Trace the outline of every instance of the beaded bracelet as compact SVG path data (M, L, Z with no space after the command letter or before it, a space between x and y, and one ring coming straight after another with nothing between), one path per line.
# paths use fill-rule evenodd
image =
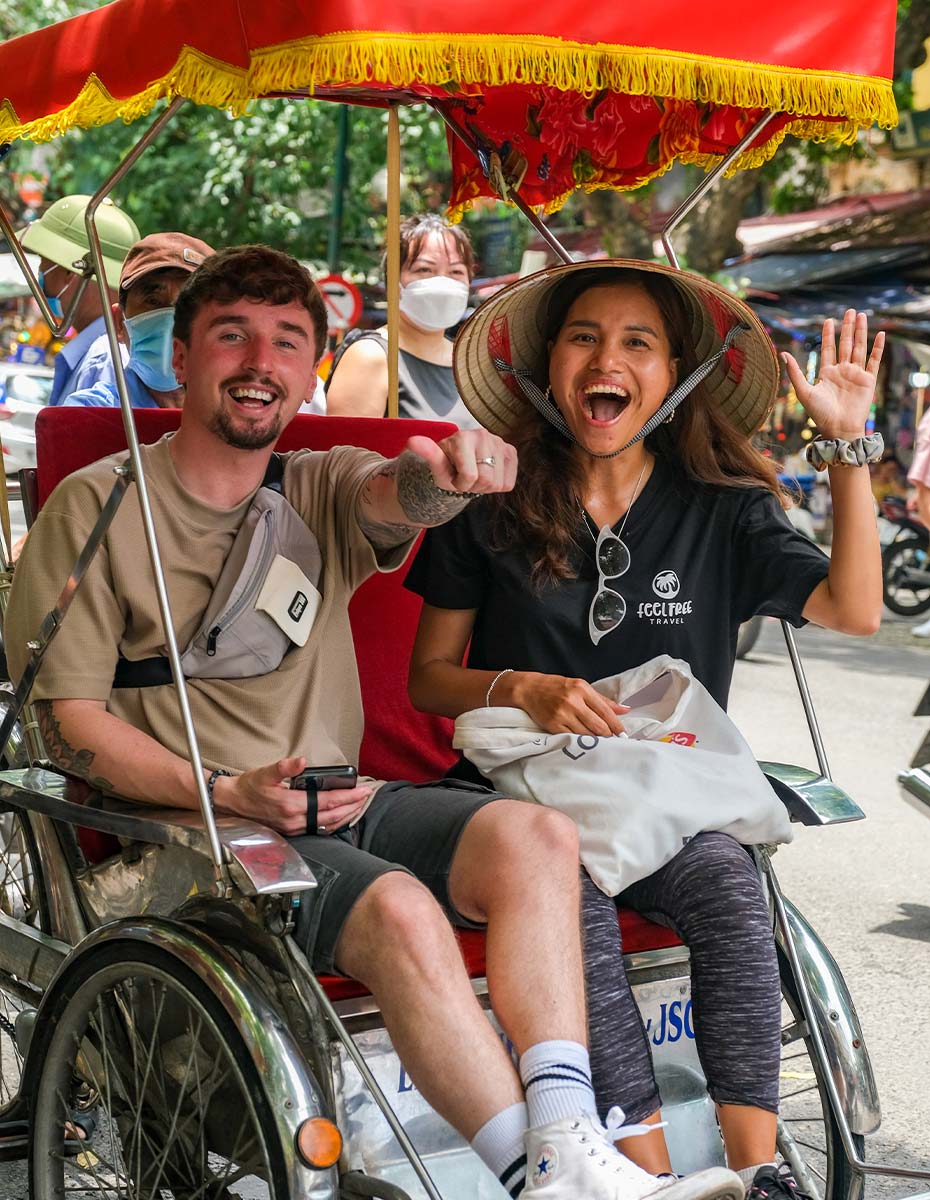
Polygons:
M214 791L217 779L222 776L225 777L231 777L232 772L222 769L214 769L210 774L207 780L206 787L208 799L211 807L214 807Z
M829 466L859 466L880 461L884 450L884 442L881 433L872 433L853 440L818 438L810 442L805 449L805 458L818 471L822 471Z
M472 499L484 494L484 493L466 491L460 492L442 488L437 485L435 485L437 491L440 495L460 499Z

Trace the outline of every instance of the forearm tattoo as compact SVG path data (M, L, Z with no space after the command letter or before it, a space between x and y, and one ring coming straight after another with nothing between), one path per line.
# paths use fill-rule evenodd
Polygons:
M101 777L92 774L91 769L95 753L88 749L77 750L70 745L63 734L53 711L53 702L49 700L39 700L34 702L39 727L47 751L52 762L66 772L84 779L94 787L106 791L113 791L112 783Z
M443 524L467 506L472 496L467 494L455 493L442 489L436 484L426 461L412 452L406 451L397 459L388 461L369 478L362 492L359 519L360 527L372 544L379 548L389 548L410 540L421 528ZM391 523L374 518L370 511L374 502L371 490L372 481L381 478L394 478L398 502L410 523Z

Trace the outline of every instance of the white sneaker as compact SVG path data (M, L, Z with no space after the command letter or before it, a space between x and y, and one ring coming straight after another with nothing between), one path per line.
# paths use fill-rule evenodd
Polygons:
M930 637L930 617L927 620L911 627L911 632L912 636L921 637L921 638Z
M656 1193L663 1200L744 1200L745 1188L737 1174L723 1168L713 1168L694 1173L680 1180L660 1179L639 1167L616 1149L613 1140L638 1132L638 1127L622 1128L622 1110L613 1109L608 1116L609 1133L596 1118L586 1115L553 1123L526 1134L527 1180L519 1200L538 1197L542 1200L641 1200Z

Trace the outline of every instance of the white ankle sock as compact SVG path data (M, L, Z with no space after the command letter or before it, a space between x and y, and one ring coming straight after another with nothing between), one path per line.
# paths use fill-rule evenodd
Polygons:
M572 1041L552 1040L530 1047L520 1058L519 1069L525 1090L530 1129L535 1129L559 1120L583 1114L589 1114L597 1117L588 1052L583 1045Z
M736 1170L735 1172L742 1181L747 1192L752 1184L756 1173L764 1166L769 1166L776 1170L776 1164L773 1162L763 1162Z
M505 1189L511 1196L516 1197L524 1187L526 1172L526 1153L524 1139L528 1126L527 1107L525 1103L517 1103L501 1111L484 1124L475 1135L470 1144L481 1159L498 1178Z

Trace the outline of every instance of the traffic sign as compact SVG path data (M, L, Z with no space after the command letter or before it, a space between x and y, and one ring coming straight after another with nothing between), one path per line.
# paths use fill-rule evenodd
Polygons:
M342 276L333 274L318 280L317 284L323 297L327 312L328 329L331 334L345 331L356 325L362 313L363 305L361 292L355 284Z

